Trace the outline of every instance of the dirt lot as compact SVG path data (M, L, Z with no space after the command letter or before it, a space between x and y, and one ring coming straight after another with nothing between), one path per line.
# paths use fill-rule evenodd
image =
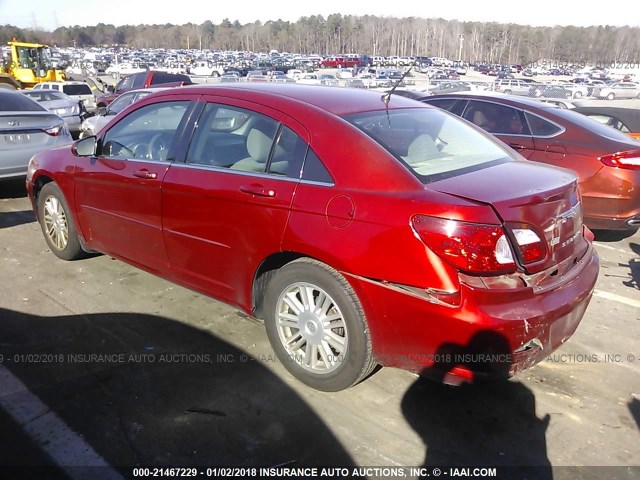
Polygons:
M63 262L48 251L20 182L0 183L0 359L0 465L164 465L168 466L251 465L411 466L460 465L563 467L521 474L510 473L498 478L623 479L640 477L640 462L640 235L602 237L596 244L602 266L594 298L576 335L549 359L508 382L461 388L444 387L396 369L381 369L362 384L341 393L320 393L295 382L275 359L261 324L215 301L152 276L104 255L76 262ZM66 467L56 473L77 478L113 478L116 472L105 468L89 475ZM56 472L48 470L42 478L51 478Z

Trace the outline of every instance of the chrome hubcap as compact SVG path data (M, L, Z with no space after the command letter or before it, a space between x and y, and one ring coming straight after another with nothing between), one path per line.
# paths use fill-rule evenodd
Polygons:
M310 372L324 374L329 373L339 367L347 352L348 334L343 316L336 302L322 289L312 284L306 283L297 283L290 286L283 292L278 300L276 316L278 335L283 346L291 360Z
M50 196L46 198L44 205L44 223L46 233L54 246L59 250L64 250L68 242L68 225L65 213L59 200L56 197Z

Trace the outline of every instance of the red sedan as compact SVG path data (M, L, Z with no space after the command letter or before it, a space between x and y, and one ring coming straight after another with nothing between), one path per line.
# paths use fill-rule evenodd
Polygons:
M501 143L453 115L402 97L360 90L280 84L237 84L187 87L155 93L127 108L94 137L84 138L70 147L40 153L30 163L26 186L49 247L59 258L74 260L91 251L102 252L213 297L264 320L269 340L283 364L294 376L314 388L331 391L347 388L365 378L377 364L399 367L453 381L483 377L505 377L539 362L574 333L589 303L598 272L598 260L582 218L576 175L571 171L528 162Z

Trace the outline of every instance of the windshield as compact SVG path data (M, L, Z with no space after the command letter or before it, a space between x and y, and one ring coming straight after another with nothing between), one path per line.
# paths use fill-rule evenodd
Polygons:
M384 110L350 115L344 118L363 131L397 158L425 183L438 179L493 165L497 162L509 161L516 157L508 148L488 135L479 131L457 117L436 108L413 108L409 109Z
M48 47L25 47L21 46L17 48L19 66L22 68L27 68L35 70L48 70L52 68L52 65L50 51Z
M64 93L68 95L92 95L91 88L86 84L64 84L63 89Z

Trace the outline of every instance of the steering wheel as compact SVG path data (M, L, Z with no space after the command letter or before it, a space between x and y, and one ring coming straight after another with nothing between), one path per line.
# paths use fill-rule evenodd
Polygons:
M166 160L168 154L169 144L166 133L164 132L158 132L150 139L149 146L148 157L153 160L158 160L162 161Z

